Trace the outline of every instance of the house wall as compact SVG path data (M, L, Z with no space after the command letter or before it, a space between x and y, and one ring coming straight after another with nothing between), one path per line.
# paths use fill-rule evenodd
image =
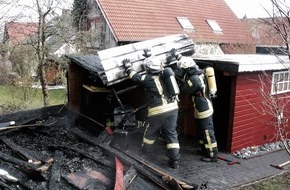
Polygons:
M94 43L91 44L96 47L93 48L101 49L105 49L118 46L117 45L117 43L112 33L110 28L106 22L105 18L104 17L101 12L100 8L98 6L96 1L94 0L89 0L87 1L88 5L88 10L87 20L88 18L87 29L90 31L94 34Z
M221 48L224 54L254 54L256 53L256 49L254 48L256 48L255 44L246 44L248 45L242 44L226 44L222 43L224 44L220 44L220 48Z
M262 103L263 99L260 92L261 82L258 76L262 76L262 73L252 72L254 73L239 73L237 77L236 84L236 90L234 111L233 122L232 137L232 141L230 151L233 152L240 149L251 146L256 146L271 142L277 140L274 135L275 134L275 130L273 122L276 119L273 116L265 113L265 109ZM270 82L265 81L267 85L270 94ZM272 73L267 73L271 76L272 76ZM288 110L290 108L288 105Z

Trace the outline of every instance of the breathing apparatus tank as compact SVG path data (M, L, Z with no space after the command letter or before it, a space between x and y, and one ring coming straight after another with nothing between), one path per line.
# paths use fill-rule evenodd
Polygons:
M161 82L164 89L164 94L166 98L170 100L174 100L176 97L180 92L177 82L175 78L175 75L173 71L170 67L166 67L168 68L164 68L164 69L161 73Z
M208 67L205 69L205 73L208 84L209 92L213 98L214 97L216 96L217 89L214 70L212 67Z

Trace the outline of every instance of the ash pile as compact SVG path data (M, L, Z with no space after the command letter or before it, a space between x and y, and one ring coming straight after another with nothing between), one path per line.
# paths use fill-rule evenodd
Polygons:
M87 189L109 190L114 189L145 189L173 189L179 185L177 181L169 175L164 174L148 165L143 161L137 160L131 156L117 149L110 145L113 140L113 133L108 129L98 126L97 122L83 115L77 114L68 109L63 105L28 111L9 114L0 116L0 189L9 190L20 189L37 190L54 189L70 190ZM185 185L190 188L184 189L195 189L198 187Z
M114 189L114 177L115 172L113 155L107 152L103 149L91 143L85 141L79 134L92 134L96 137L101 133L100 129L83 130L82 123L78 123L76 118L69 116L63 107L54 107L44 110L36 110L29 112L18 113L2 116L1 120L2 124L0 131L1 140L0 141L0 185L1 189L92 189ZM6 122L15 123L14 125L3 126Z

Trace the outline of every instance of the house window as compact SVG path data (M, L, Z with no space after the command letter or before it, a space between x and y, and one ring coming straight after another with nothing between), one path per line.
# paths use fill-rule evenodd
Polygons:
M183 29L190 30L194 30L194 28L190 21L189 21L187 17L177 17L178 22L179 22Z
M223 32L223 31L219 25L215 20L206 20L207 22L214 32L215 33L222 34Z
M290 72L288 71L283 71L281 72L274 72L272 78L272 82L271 93L272 95L277 94L288 92L290 92Z

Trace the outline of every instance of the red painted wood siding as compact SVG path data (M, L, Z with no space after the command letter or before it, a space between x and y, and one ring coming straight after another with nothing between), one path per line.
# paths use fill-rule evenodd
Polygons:
M273 122L276 120L273 116L261 113L263 109L262 102L262 97L259 91L261 86L261 83L259 79L259 74L261 77L262 73L246 73L244 74L238 74L237 78L236 89L235 106L233 120L233 130L232 137L231 152L247 147L252 146L256 146L275 141L275 130ZM272 76L272 73L267 73L271 76Z

